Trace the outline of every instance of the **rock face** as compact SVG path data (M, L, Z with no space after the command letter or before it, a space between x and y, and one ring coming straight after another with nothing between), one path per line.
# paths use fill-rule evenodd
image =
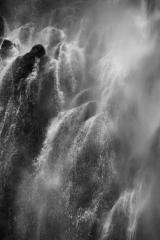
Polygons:
M1 236L7 237L12 236L13 232L12 226L14 225L14 209L11 211L14 205L16 191L24 170L32 169L32 161L37 155L41 147L45 134L45 130L49 121L49 119L57 114L58 108L56 105L57 100L53 101L57 96L55 85L56 85L56 70L54 67L49 71L45 72L45 66L48 60L44 60L45 50L42 45L37 45L32 48L30 52L21 57L17 58L6 71L2 80L0 92L0 100L1 110L0 123L1 145L0 156L1 166L0 170L1 182L1 192L2 200L0 201L2 217L0 226ZM52 110L48 105L53 103ZM9 218L10 225L9 228L7 222ZM43 82L45 78L45 83Z
M3 39L2 42L0 51L0 55L3 61L5 61L7 59L14 57L18 55L18 49L16 45L17 44L15 44L11 41L7 39Z

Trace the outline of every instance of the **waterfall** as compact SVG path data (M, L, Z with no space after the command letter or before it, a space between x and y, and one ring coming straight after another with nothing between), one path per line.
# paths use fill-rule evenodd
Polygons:
M29 15L27 23L22 24L22 19L13 23L7 21L0 17L0 235L3 240L110 240L158 240L160 236L159 224L160 220L160 195L159 186L160 174L159 153L160 113L159 109L160 97L160 64L159 31L160 14L157 3L147 8L147 1L114 1L106 1L92 2L88 1L87 9L79 13L79 8L83 8L80 2L62 6L50 12L48 8L44 8L44 19L36 15L37 9L33 20ZM32 5L37 7L38 1L33 1ZM49 6L56 6L48 1Z

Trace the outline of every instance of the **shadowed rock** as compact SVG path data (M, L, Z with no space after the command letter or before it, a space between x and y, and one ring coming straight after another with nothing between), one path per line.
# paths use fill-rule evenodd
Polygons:
M5 72L0 89L0 104L1 108L0 117L0 142L1 146L0 153L0 194L3 198L0 198L0 213L1 217L0 226L0 232L1 236L5 236L1 239L14 239L14 234L15 200L17 189L23 175L24 171L28 171L32 172L33 168L33 160L39 152L45 135L46 128L51 118L57 114L58 108L56 105L58 101L56 83L56 70L54 64L51 69L46 71L46 66L48 63L49 59L43 60L46 51L42 45L35 45L31 50L31 51L22 56L17 58ZM7 41L5 45L10 46L10 42ZM52 103L52 109L47 105Z
M39 44L38 44L34 46L33 47L30 52L30 55L33 55L35 57L40 58L44 56L45 54L45 50L43 46Z
M2 40L2 43L0 51L0 55L2 59L3 60L8 59L14 57L18 55L18 49L16 45L17 44L15 44L11 41L9 39L6 39Z
M5 31L5 24L4 20L2 16L0 16L0 37L4 37Z

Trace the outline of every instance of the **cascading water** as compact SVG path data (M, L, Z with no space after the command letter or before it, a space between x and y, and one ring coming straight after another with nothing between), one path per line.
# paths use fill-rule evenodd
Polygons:
M160 220L160 197L159 184L160 176L159 151L160 113L159 109L160 95L159 66L160 68L159 31L160 13L158 9L147 11L147 4L143 1L139 4L132 4L128 1L101 1L92 7L88 4L88 9L75 23L68 18L76 19L76 3L67 8L62 8L62 13L66 12L66 24L52 12L47 26L46 21L29 23L10 29L4 20L0 17L0 55L1 59L0 66L1 71L0 76L0 238L6 240L108 240L158 240L160 236L159 224ZM53 25L53 20L58 19Z

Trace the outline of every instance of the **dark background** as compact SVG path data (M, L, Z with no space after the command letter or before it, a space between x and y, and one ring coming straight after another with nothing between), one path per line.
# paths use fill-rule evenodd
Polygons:
M77 15L81 15L89 6L94 4L95 1L97 5L100 1L110 1L108 0L56 0L0 0L0 14L5 17L7 18L7 20L11 22L20 21L21 23L25 23L29 21L32 21L38 18L41 18L47 14L51 13L53 10L58 9L67 8L73 15L73 8L74 10L74 14ZM159 0L144 0L147 2L149 10L153 10L158 5L160 5ZM123 2L129 2L133 4L139 3L141 1L139 0L120 0Z
M5 17L6 17L8 21L21 21L21 23L23 23L37 18L42 17L46 14L48 14L52 11L56 9L65 8L63 7L70 9L70 10L75 9L79 15L80 14L81 14L83 10L87 7L88 3L92 1L93 2L92 0L0 0L0 14Z

